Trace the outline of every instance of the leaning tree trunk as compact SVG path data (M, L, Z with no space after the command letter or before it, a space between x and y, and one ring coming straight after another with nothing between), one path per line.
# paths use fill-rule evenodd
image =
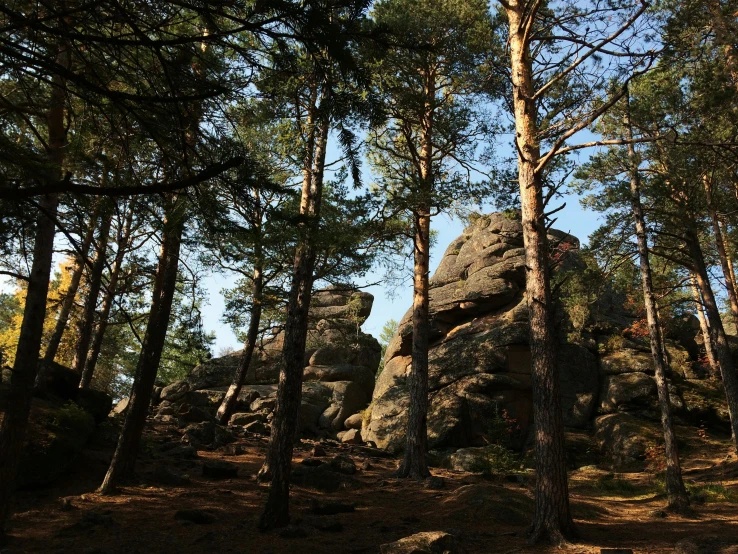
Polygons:
M687 227L685 238L692 263L695 277L703 299L706 313L710 323L710 328L713 344L715 348L725 391L731 423L731 428L734 446L738 452L738 375L721 318L717 303L709 281L709 277L700 245L698 235L692 222L690 222Z
M317 231L320 217L326 149L329 129L329 116L327 110L330 93L330 83L325 83L321 97L317 129L309 133L316 136L308 141L300 210L302 221L299 225L299 240L295 255L285 329L285 335L276 405L271 427L271 434L265 462L259 473L260 480L270 479L269 495L259 525L262 530L289 524L289 488L291 464L301 399L304 358L308 326L308 318L314 274L315 257L314 236ZM309 129L313 121L308 121Z
M125 420L111 464L100 488L100 493L107 494L114 492L120 479L131 475L133 471L164 345L176 286L178 265L184 225L184 210L185 202L183 197L175 196L167 200L169 204L165 220L150 313L137 366Z
M94 209L86 231L76 257L69 286L61 303L60 308L55 327L47 346L44 356L44 360L48 362L52 362L57 354L64 332L66 328L86 264L89 250L93 239L97 218L97 209Z
M672 410L666 377L665 350L660 328L656 302L653 291L652 275L649 258L646 226L641 202L640 181L637 158L634 145L631 141L628 145L628 155L630 163L630 180L631 204L635 225L639 256L641 277L650 341L651 350L655 371L655 377L661 414L661 420L664 437L666 466L666 486L669 508L682 513L690 504L683 481L672 415ZM629 119L627 114L628 139L632 141L633 137Z
M102 283L102 278L107 259L107 248L112 220L112 215L107 206L102 213L96 250L95 258L90 271L88 289L81 320L73 365L73 369L81 375L80 388L88 388L92 376L84 373L84 366L88 353L93 330L95 324L97 303Z
M733 276L727 254L724 240L712 194L712 184L709 177L705 174L703 181L708 209L711 219L716 246L725 282L730 308L734 323L738 329L738 298Z
M5 526L9 515L11 495L20 461L29 418L34 384L37 376L47 298L52 266L55 223L59 200L58 194L46 194L41 198L37 215L33 257L20 332L13 365L9 393L0 431L0 543L3 539ZM65 119L66 85L64 78L55 75L52 79L52 86L47 120L48 134L47 147L48 173L44 179L51 184L61 181L67 138ZM69 50L65 47L60 47L58 56L61 66L70 67Z
M537 109L534 97L533 75L529 45L523 21L526 2L518 1L508 3L506 10L508 17L512 71L514 112L517 141L519 181L526 266L526 294L530 324L530 333L533 410L536 438L535 452L536 470L535 512L532 524L530 538L533 543L546 536L554 544L560 544L576 533L570 512L558 367L557 362L557 334L553 323L554 305L550 288L549 256L541 177L537 167L540 157L540 147L538 143Z
M399 477L425 478L430 475L426 461L427 443L428 383L429 363L429 269L430 247L430 198L433 185L432 163L433 155L433 102L435 94L435 75L429 70L425 75L426 81L424 91L426 99L421 127L422 141L420 152L420 176L422 204L414 215L414 265L412 321L413 325L412 342L411 371L409 377L409 402L404 455L403 460L395 475Z
M694 273L692 272L690 278L690 282L694 304L696 309L702 335L707 358L712 374L716 376L720 374L720 369L715 355L709 326L704 311L703 303Z
M252 304L249 315L249 323L244 351L232 383L216 413L216 420L221 424L226 424L233 413L236 406L241 389L245 382L258 338L262 309L263 270L261 261L260 244L256 243L255 250L256 261L254 267L252 282Z
M86 356L80 387L85 388L91 383L102 346L111 310L117 294L117 288L126 252L129 245L133 215L133 205L130 206L122 231L119 231L116 248L116 256L110 270L109 280L104 292L101 308L91 345Z

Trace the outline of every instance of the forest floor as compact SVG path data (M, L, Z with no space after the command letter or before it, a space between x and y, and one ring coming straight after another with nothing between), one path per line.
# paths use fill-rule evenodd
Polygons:
M315 553L377 553L380 545L423 531L448 531L455 535L469 554L561 552L546 545L529 547L524 536L532 511L533 480L529 474L488 476L434 469L433 474L443 478L443 487L435 490L420 482L392 479L397 460L371 456L371 450L323 441L327 460L340 453L351 457L359 469L350 479L350 486L328 494L293 485L291 506L293 539L283 532L260 533L255 526L268 488L255 482L268 439L253 435L239 438L235 444L212 451L200 450L196 459L174 458L159 447L179 441L179 432L174 425L154 424L147 433L136 480L113 496L101 496L94 492L104 476L114 445L112 440L99 440L87 447L73 468L50 489L17 492L8 545L0 549L1 554L32 553L118 554L152 553L241 552L263 554L300 552ZM579 542L564 548L568 553L600 553L600 548L630 548L637 554L673 553L677 541L716 535L724 545L738 544L738 461L731 453L728 439L703 436L684 450L685 478L694 500L692 513L684 516L664 513L665 497L656 479L647 473L612 474L590 466L570 473L571 497L575 521L580 534ZM216 459L238 465L238 477L227 479L203 478L202 465ZM315 503L355 503L355 511L331 515L315 515ZM172 486L162 484L161 467L188 474L190 482ZM178 510L195 509L209 523L197 523L174 518ZM313 442L303 440L295 451L295 464L312 457ZM730 548L714 552L735 552Z

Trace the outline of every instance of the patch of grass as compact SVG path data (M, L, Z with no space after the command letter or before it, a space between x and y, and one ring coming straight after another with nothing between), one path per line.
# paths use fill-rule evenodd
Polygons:
M595 489L602 493L627 496L644 492L631 482L621 478L615 474L611 473L598 478L594 485Z
M687 490L691 497L696 500L700 500L706 502L717 502L738 503L738 492L727 488L726 486L720 483L716 483L698 484L692 483L686 485Z

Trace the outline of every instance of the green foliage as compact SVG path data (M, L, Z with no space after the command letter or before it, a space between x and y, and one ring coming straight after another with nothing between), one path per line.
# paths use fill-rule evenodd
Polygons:
M472 169L477 163L477 146L490 132L481 107L486 62L494 42L493 27L486 3L481 0L386 0L375 4L372 14L379 28L387 28L397 41L374 57L372 69L376 74L373 93L382 101L382 121L371 129L369 140L369 158L381 188L389 203L397 209L413 213L421 208L448 212L456 204L465 206L474 201L480 202L489 193L486 184L472 182ZM425 137L431 137L431 143L424 145Z
M71 401L66 403L55 412L53 421L51 427L56 433L64 435L70 435L83 437L85 441L95 428L94 418L86 411Z
M693 499L705 502L725 502L734 504L738 504L738 492L721 483L707 483L703 484L689 483L686 486L688 493Z
M639 488L634 484L613 473L609 473L599 478L595 484L595 488L599 491L608 495L631 496L639 492Z
M506 473L515 470L518 464L514 453L503 445L497 444L492 444L484 447L484 454L479 454L474 460L469 469L473 472L477 472L487 474L493 474Z
M212 348L215 338L214 333L205 333L200 308L203 301L203 292L196 286L187 287L184 281L180 280L176 288L170 325L167 335L159 368L158 378L166 384L182 379L197 365L204 362L212 356Z
M379 341L381 348L381 354L380 363L375 377L378 378L384 368L384 359L387 348L390 342L397 332L398 331L399 323L393 319L389 319L383 326L379 335Z

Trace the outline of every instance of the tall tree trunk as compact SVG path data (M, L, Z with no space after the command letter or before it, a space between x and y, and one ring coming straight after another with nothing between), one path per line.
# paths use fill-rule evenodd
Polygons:
M300 208L299 240L295 255L285 329L285 336L276 404L266 460L259 474L261 480L270 479L269 495L258 527L265 529L286 525L289 521L289 484L292 456L301 399L304 356L308 326L308 318L312 289L315 258L314 237L319 225L326 150L329 128L329 115L327 111L330 98L330 83L324 83L321 95L321 103L314 116L317 122L317 130L308 127L311 136L316 135L308 141Z
M102 283L102 278L107 259L107 248L112 220L112 214L110 210L110 206L106 206L102 211L98 238L95 256L89 276L88 289L81 320L73 365L73 369L81 375L80 388L88 388L90 376L84 376L84 365L89 349L92 334L95 323L98 299Z
M727 227L727 225L724 220L720 222L722 230L722 235L724 239L724 243L726 251L726 256L727 264L729 269L729 273L736 296L738 296L738 282L736 278L735 268L732 260L730 244L728 237L729 237Z
M176 195L169 198L165 220L150 313L137 366L125 420L111 464L100 488L100 493L107 494L114 492L121 478L132 475L133 471L164 345L176 286L178 266L184 225L185 198Z
M728 259L724 240L712 194L712 183L710 178L704 174L703 181L708 209L711 219L716 246L723 273L731 311L734 323L738 329L738 300L733 276Z
M725 390L731 424L734 446L738 452L738 398L738 376L720 315L719 310L710 282L699 241L698 235L693 222L689 222L685 235L686 242L693 265L694 274L704 302L704 306L708 317L713 344L715 348Z
M80 388L87 388L92 380L101 349L111 309L116 297L118 283L122 267L129 243L133 218L134 204L130 205L123 228L119 230L116 248L116 256L111 267L108 283L104 293L99 317L90 348L87 353L80 383Z
M557 337L553 322L554 307L550 285L548 245L541 177L536 169L540 158L540 147L538 141L537 110L534 98L533 73L524 15L526 2L519 0L507 4L506 11L508 16L514 107L523 234L526 262L526 294L530 323L530 333L533 410L536 438L535 452L536 469L535 511L530 537L533 543L546 536L554 544L560 544L576 534L570 510L564 441L563 419L560 404L559 373L557 363Z
M60 308L55 327L46 349L44 356L44 360L48 362L52 362L57 354L64 332L66 329L71 312L86 264L89 251L93 238L97 220L98 210L94 209L86 231L80 246L80 250L75 258L75 263L73 268L69 286L61 303Z
M249 323L244 351L234 378L216 414L216 420L221 424L226 424L233 413L242 387L245 382L258 338L261 318L263 300L262 296L263 288L263 267L260 229L262 216L261 209L256 209L255 214L255 221L254 226L257 230L257 237L254 247L254 265L252 281L252 304L249 316ZM259 190L254 190L257 206L259 205Z
M20 461L30 413L33 390L38 370L48 291L52 266L55 223L59 200L58 194L46 194L41 198L36 219L36 230L33 251L33 257L20 332L12 371L9 394L0 430L0 543L3 542L4 532L10 509L10 499ZM66 80L57 75L53 75L47 122L48 135L47 148L48 171L43 180L51 184L61 181L67 141L67 133L65 123ZM58 62L68 69L72 63L67 46L59 46Z
M422 204L414 215L414 249L413 310L412 319L413 325L411 367L409 378L409 393L410 397L404 455L403 460L395 475L399 477L425 478L430 475L427 465L427 436L429 336L429 283L430 227L431 220L430 203L434 177L432 171L433 149L433 105L435 94L435 77L432 71L427 71L424 92L426 98L421 126L420 175Z
M661 420L664 437L666 466L666 485L669 509L682 513L690 504L683 481L672 415L672 410L666 377L665 350L660 328L656 302L653 291L652 277L648 249L646 224L641 203L639 165L634 145L631 141L628 145L628 154L630 165L630 180L631 204L635 225L638 246L641 278L649 333L652 358L654 363L656 384L661 414ZM632 141L633 136L629 118L629 112L626 112L627 138Z
M712 374L716 376L720 374L720 369L715 354L708 322L705 316L703 303L697 283L694 272L691 272L690 283L693 299L699 322L706 354L710 368Z

